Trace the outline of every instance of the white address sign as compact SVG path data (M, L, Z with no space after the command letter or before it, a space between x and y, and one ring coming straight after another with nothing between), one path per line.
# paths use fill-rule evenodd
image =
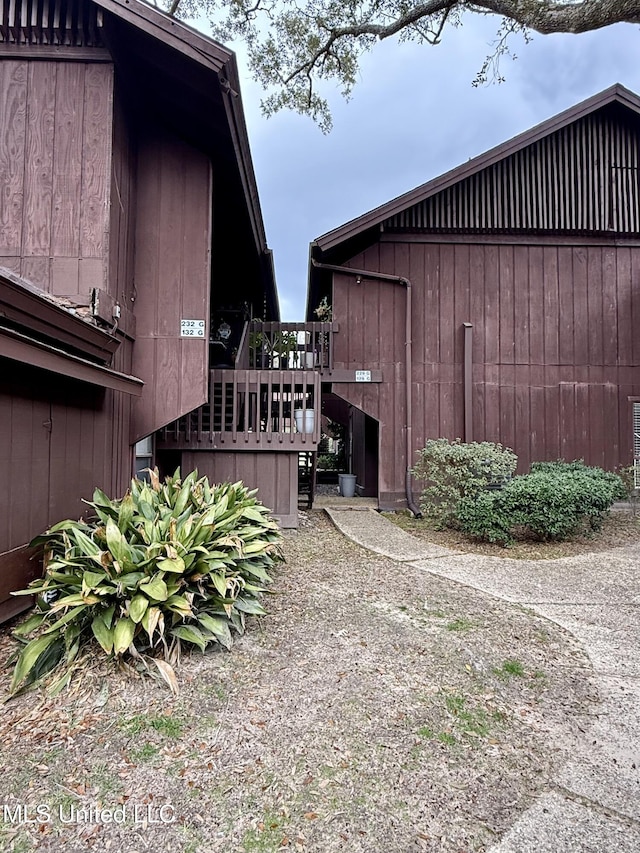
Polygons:
M371 370L355 370L355 382L372 382Z
M181 319L180 324L180 336L184 337L205 338L205 320L191 319Z

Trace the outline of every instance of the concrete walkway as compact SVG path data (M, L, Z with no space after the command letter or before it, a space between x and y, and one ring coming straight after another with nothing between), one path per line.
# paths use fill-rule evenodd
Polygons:
M325 510L341 533L369 550L532 609L572 632L582 643L593 664L601 701L590 729L572 743L559 745L563 759L549 789L521 816L500 843L488 853L638 853L640 849L640 545L629 546L612 551L550 561L523 561L459 553L426 543L405 532L370 508L352 509L334 506Z

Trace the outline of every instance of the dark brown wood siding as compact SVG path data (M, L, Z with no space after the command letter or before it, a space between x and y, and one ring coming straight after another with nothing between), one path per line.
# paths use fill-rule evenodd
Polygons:
M443 436L451 439L464 436L463 358L464 322L473 323L473 439L499 441L517 451L521 472L535 459L578 458L609 469L632 460L631 410L626 397L640 394L640 343L633 324L640 315L640 246L606 243L569 245L553 240L463 242L451 237L449 242L420 242L417 234L412 242L380 242L351 260L351 266L409 277L413 285L413 430L414 452L428 439ZM380 501L402 498L405 412L404 375L404 334L405 288L396 284L334 275L333 316L341 323L335 344L335 367L383 369L383 384L335 385L333 391L380 421Z
M519 231L523 230L634 233L640 233L640 140L636 126L614 106L589 115L530 145L386 220L383 227L387 230L478 231Z
M114 106L114 123L110 199L109 279L110 295L128 309L133 311L135 304L134 262L135 240L136 192L136 178L137 156L136 139L131 120L127 114L117 86Z
M145 390L135 407L135 439L142 438L201 405L208 399L208 342L211 246L211 166L206 156L174 135L157 127L148 126L139 141L137 175L137 200L135 281L136 295L135 310L137 322L134 373L146 382ZM180 319L205 319L207 331L202 339L180 338Z
M129 444L129 395L106 390L0 358L0 470L3 486L0 492L0 621L20 609L9 596L10 589L22 588L34 574L26 553L6 553L26 544L36 535L52 524L68 517L77 518L87 510L81 499L90 499L96 485L115 497L123 493L129 481L132 462ZM126 349L118 358L126 361Z
M298 526L297 507L298 483L298 453L256 452L230 452L218 451L214 453L208 452L182 452L182 471L186 472L197 469L200 475L207 475L213 482L236 482L240 480L250 489L259 488L257 498L277 516L282 526L289 528Z
M0 114L3 118L0 134L0 172L3 176L3 187L0 196L0 263L48 292L87 304L93 287L107 288L107 268L113 79L113 66L108 63L58 62L5 59L0 64Z

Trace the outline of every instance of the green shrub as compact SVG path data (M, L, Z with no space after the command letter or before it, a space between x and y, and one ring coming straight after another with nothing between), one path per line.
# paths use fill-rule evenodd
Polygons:
M513 541L515 528L523 528L531 535L542 540L563 540L585 529L598 530L610 506L624 495L624 486L619 477L601 469L586 466L581 462L566 463L561 461L552 463L534 463L530 474L513 478L500 492L486 492L473 499L463 499L457 507L457 518L461 529L469 535L486 541L507 544Z
M491 442L463 443L458 439L452 442L444 438L428 440L419 454L419 460L411 471L414 476L426 483L420 498L420 506L425 518L438 527L453 526L456 522L456 506L462 498L474 498L490 484L507 482L517 467L517 457L512 450Z
M278 545L281 535L269 512L241 482L211 486L206 477L199 479L195 471L181 480L179 471L161 483L156 470L148 483L135 479L123 499L111 500L97 488L90 503L96 516L90 521L61 521L31 543L44 549L44 576L17 594L37 594L37 610L14 634L25 644L17 658L11 688L12 695L60 664L65 667L60 686L67 683L80 650L95 638L106 654L119 658L129 653L139 661L151 661L174 690L176 678L170 665L179 659L182 643L203 650L212 643L231 648L233 631L243 633L246 614L264 614L259 599L270 579L268 571L281 557Z

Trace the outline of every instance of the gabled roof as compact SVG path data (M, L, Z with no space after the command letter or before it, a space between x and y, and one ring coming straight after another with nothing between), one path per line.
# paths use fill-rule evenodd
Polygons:
M204 150L211 149L220 158L226 181L231 170L237 170L238 189L244 198L249 224L260 263L264 286L272 317L278 317L278 306L271 254L267 244L240 91L240 83L235 54L216 41L140 0L91 0L94 4L106 12L104 38L117 66L128 72L128 79L136 86L142 78L157 81L155 89L166 104L176 123ZM221 138L221 127L226 129Z
M374 228L392 216L415 205L549 135L612 103L618 103L640 117L640 98L620 84L616 84L607 89L549 119L440 176L376 208L317 238L312 245L324 253Z

